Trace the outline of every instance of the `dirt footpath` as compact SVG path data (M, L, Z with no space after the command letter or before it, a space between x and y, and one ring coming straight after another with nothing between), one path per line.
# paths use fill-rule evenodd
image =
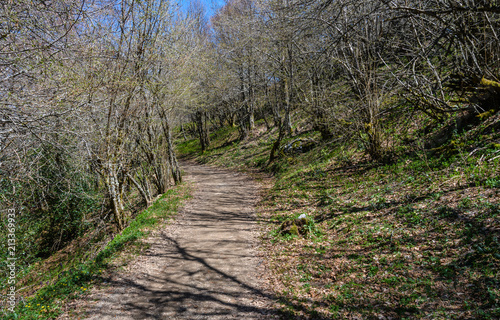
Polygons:
M73 319L85 315L87 319L128 319L132 320L145 319L271 319L272 301L262 289L261 272L260 267L261 261L255 248L257 241L255 214L255 204L257 200L257 186L245 175L190 163L184 163L185 179L194 183L195 192L193 198L186 205L177 218L175 223L166 227L148 240L151 244L151 248L130 264L126 273L116 275L102 289L95 289L80 307L85 312L68 317Z

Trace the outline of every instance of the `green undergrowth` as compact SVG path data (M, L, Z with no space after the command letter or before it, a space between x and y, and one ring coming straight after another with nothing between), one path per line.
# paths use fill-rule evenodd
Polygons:
M164 222L174 218L180 206L184 200L190 197L190 185L182 184L168 191L142 212L119 234L115 236L92 258L81 261L82 252L75 251L69 254L50 270L43 270L38 273L45 272L45 276L33 277L38 280L42 279L43 285L31 296L19 301L14 313L4 313L2 319L53 319L63 312L64 306L69 300L78 298L87 293L90 288L107 278L108 274L119 266L123 266L133 258L134 254L144 249L146 245L141 241L149 235L151 231L159 227ZM28 277L38 268L32 268L23 274L18 275L18 280L23 276Z
M275 133L258 126L246 141L238 141L237 129L227 129L212 136L212 147L204 153L196 155L198 161L245 170L255 168L273 175L260 209L265 231L262 246L267 255L271 286L282 306L283 318L328 319L358 318L363 319L498 319L500 315L500 159L500 135L496 133L470 138L465 134L457 137L454 152L444 152L402 149L390 162L380 163L372 161L356 149L318 142L314 148L306 152L284 154L269 166L267 162ZM311 229L306 235L282 234L279 229L283 222L297 217L303 213L312 218ZM320 139L312 133L287 138L283 145L298 138Z

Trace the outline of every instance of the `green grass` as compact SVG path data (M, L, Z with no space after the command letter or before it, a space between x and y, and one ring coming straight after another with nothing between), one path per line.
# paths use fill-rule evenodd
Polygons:
M127 228L113 238L93 259L73 264L69 270L55 272L58 276L51 283L38 290L36 294L17 306L14 313L7 313L3 315L3 319L52 319L61 314L63 305L69 300L85 295L92 286L99 283L103 278L103 274L112 269L112 262L123 253L137 251L144 246L141 240L147 237L152 229L156 228L164 221L174 218L182 201L188 198L190 194L189 185L184 184L169 190L133 220Z
M200 145L196 139L192 139L190 140L184 141L177 143L176 147L178 152L183 155L186 156L191 156L195 155L201 151Z

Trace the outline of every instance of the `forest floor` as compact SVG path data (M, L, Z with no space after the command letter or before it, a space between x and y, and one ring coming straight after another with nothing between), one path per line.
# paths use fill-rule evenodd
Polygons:
M148 249L141 253L124 268L109 275L109 279L81 299L71 302L66 311L59 319L205 319L272 319L273 299L264 289L264 272L261 254L258 249L258 226L256 222L255 207L259 197L257 185L247 175L186 162L182 165L186 180L194 184L195 191L193 197L180 212L173 224L166 225L146 240Z
M312 320L341 319L500 319L500 137L496 133L468 143L450 155L419 151L402 155L387 163L372 161L355 147L335 146L331 141L321 142L318 133L306 130L287 138L281 145L293 145L293 141L319 141L311 148L306 145L301 152L290 153L280 152L280 157L268 165L269 154L277 134L275 130L267 130L262 121L245 140L240 140L237 128L222 128L211 133L211 147L202 153L196 139L181 141L178 146L179 153L196 157L199 162L249 173L261 184L262 196L258 205L263 259L267 272L268 286L281 307L282 319L308 319ZM282 228L303 214L310 218L305 235L283 232Z

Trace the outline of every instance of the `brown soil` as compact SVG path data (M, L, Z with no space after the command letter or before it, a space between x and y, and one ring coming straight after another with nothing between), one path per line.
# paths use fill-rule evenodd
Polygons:
M146 241L152 246L127 266L127 270L119 272L110 277L107 284L95 289L83 300L72 303L71 309L79 310L67 313L59 319L87 318L92 319L243 319L272 319L273 300L263 289L264 285L262 260L257 249L257 226L255 214L255 205L258 200L257 187L253 181L244 174L184 162L183 167L186 173L185 179L194 183L195 191L193 197L179 214L175 223L167 225Z

